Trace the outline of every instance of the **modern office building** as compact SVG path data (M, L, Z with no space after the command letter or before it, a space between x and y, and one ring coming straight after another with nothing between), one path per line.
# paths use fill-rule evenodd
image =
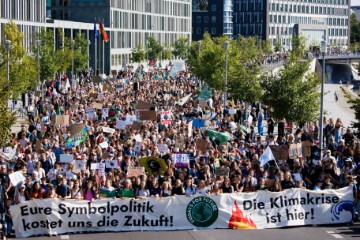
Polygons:
M231 38L233 37L233 20L232 22L233 14L233 7L232 0L193 0L192 9L193 13L192 24L192 40L196 41L202 39L204 33L209 33L213 37L217 37L222 35L226 35Z
M355 13L356 16L358 21L360 22L360 6L351 6L351 11Z
M212 31L210 28L205 26L205 20L210 19L215 13L212 12L212 5L216 4L216 10L221 12L216 15L221 15L225 16L232 11L233 17L231 23L233 26L233 37L235 38L239 35L246 37L253 36L265 40L270 40L273 45L280 43L284 51L291 48L291 38L295 35L301 34L306 37L308 46L318 46L322 40L326 40L329 45L348 47L350 39L349 34L350 0L263 0L232 0L233 7L226 11L219 6L228 1L224 0L208 0L209 8L205 11L201 10L201 17L197 17L196 14L200 14L196 9L193 13L193 39L198 40L198 33L202 33L206 30ZM217 32L217 36L227 33L224 29L223 31Z
M191 0L99 0L0 0L0 32L1 42L4 42L3 25L13 19L25 36L24 43L28 51L35 42L34 33L43 28L50 28L54 30L54 37L56 40L56 49L63 42L56 33L61 30L66 37L74 38L77 33L82 33L90 42L89 48L91 61L90 65L94 67L95 46L94 43L94 24L95 18L97 23L100 21L105 25L105 29L110 39L109 43L104 43L99 37L97 46L98 68L102 72L108 73L112 70L120 69L123 64L130 63L131 50L140 44L146 46L148 36L153 36L163 45L172 46L177 39L182 36L187 37L191 42Z
M191 42L191 0L126 0L128 1L110 0L51 0L47 10L48 18L66 20L78 22L94 23L94 19L103 23L110 39L109 43L104 44L105 65L113 69L120 69L124 63L130 63L131 50L139 45L146 46L148 37L153 36L163 45L172 46L177 39L182 36L187 37ZM102 51L99 56L103 56Z

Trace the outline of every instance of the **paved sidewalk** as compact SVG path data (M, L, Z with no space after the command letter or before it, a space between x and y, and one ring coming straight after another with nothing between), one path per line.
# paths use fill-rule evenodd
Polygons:
M14 111L16 112L17 118L15 123L11 128L11 132L13 133L17 133L21 131L21 125L24 124L28 125L29 124L27 116L27 113L25 109L24 108L22 113L21 114L21 109L23 105L23 103L20 98L19 100L18 98L17 103L17 104Z

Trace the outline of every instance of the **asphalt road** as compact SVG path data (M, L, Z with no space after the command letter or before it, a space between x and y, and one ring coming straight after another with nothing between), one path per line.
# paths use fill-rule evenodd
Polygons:
M60 240L111 240L115 239L128 240L136 240L140 239L149 240L219 240L244 239L249 240L253 239L276 240L320 240L343 239L355 240L360 238L360 223L356 223L353 225L333 225L319 226L297 227L273 229L253 230L234 230L230 229L200 230L181 231L143 232L118 232L96 233L88 233L53 236L50 239L49 236L45 236L25 238L29 240L41 240L45 239Z

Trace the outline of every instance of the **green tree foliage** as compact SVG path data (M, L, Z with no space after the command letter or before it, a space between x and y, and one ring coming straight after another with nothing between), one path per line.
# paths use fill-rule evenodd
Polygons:
M131 61L134 62L141 62L145 60L145 52L142 45L141 44L139 45L135 48L132 49L131 54Z
M169 47L166 43L161 53L161 58L164 59L168 60L171 59L172 51L171 47Z
M355 13L352 13L350 17L350 43L360 42L360 25L357 18Z
M66 37L65 37L63 32L59 29L59 30L58 34L60 39L62 39L62 41L61 45L57 51L56 52L55 56L58 68L58 72L62 73L66 72L67 69L71 68L72 60L72 56L71 41Z
M279 39L275 39L274 42L274 51L277 52L282 52L282 45Z
M57 72L58 68L54 46L54 37L53 30L49 29L41 29L41 31L35 33L35 39L40 42L40 43L39 47L37 42L34 43L31 49L33 53L36 58L36 62L39 58L40 64L40 79L41 83L42 81L47 79L51 79L54 75Z
M27 53L23 44L24 35L19 30L16 24L12 20L10 22L4 25L4 39L12 41L12 47L9 53L9 59L6 49L3 45L0 48L0 109L1 113L0 118L0 146L5 146L9 144L9 138L11 134L11 127L15 122L16 118L15 113L12 113L8 106L8 99L16 99L30 88L36 86L37 80L37 67L35 59ZM7 63L9 63L9 81L7 80L6 73Z
M181 37L175 41L173 48L172 54L177 58L179 57L183 59L187 59L189 50L189 40L185 37Z
M263 102L270 107L273 113L273 116L279 119L285 118L290 122L304 122L313 121L318 118L319 106L319 94L320 79L317 78L314 73L308 73L310 64L310 60L304 61L303 57L305 53L305 39L302 37L295 37L293 40L293 49L288 60L278 74L265 80L263 84L265 88L265 92L263 96Z
M75 38L74 41L74 54L73 52L74 58L74 65L75 71L81 71L87 68L87 64L89 59L88 56L88 40L86 39L84 34L80 34L78 33Z
M264 54L269 55L273 54L274 52L270 41L268 40L264 41L261 41L261 50Z
M351 127L355 129L354 134L357 138L360 138L360 99L353 96L346 90L342 87L342 90L348 100L348 104L349 102L351 105L351 107L349 107L355 111L355 120L357 121L352 121L351 123Z
M148 59L151 60L155 60L159 59L163 50L163 48L160 44L154 37L150 36L147 40L147 51Z

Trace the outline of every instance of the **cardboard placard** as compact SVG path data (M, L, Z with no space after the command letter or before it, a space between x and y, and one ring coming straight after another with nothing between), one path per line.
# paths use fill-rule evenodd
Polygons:
M273 154L273 155L277 161L282 160L287 160L289 152L288 147L287 145L271 145L269 146Z
M127 177L133 177L133 176L137 177L143 175L145 175L145 168L143 167L128 167L127 173Z
M95 170L99 169L99 163L91 163L90 168L90 170Z
M99 83L100 83L102 79L100 79L102 78L98 76L94 76L92 80L93 82L98 84Z
M139 100L135 107L137 109L144 109L149 110L152 105L152 104L149 103L144 101Z
M172 162L174 163L176 168L182 168L189 167L190 161L189 154L173 154L172 157Z
M206 152L208 145L208 141L203 139L197 139L196 142L196 149L199 151Z
M111 91L111 87L107 84L109 83L103 83L102 86L103 91L106 91L110 92Z
M79 171L87 169L86 168L86 164L87 160L78 160L74 161L74 169Z
M185 141L183 137L179 138L176 138L175 143L175 147L180 149L184 148L185 144Z
M311 155L311 149L312 143L309 141L303 141L301 142L302 146L302 153L303 157L310 157Z
M116 125L117 130L118 129L125 130L126 128L126 121L125 121L118 119L117 118Z
M74 157L73 154L60 154L60 162L63 163L72 163L74 161Z
M97 93L89 93L89 98L92 98L97 99Z
M156 111L140 111L140 120L157 120L157 116Z
M199 100L199 106L202 107L207 107L208 106L206 100L200 99Z
M142 126L142 122L133 121L131 128L132 131L140 130Z
M302 150L301 143L297 143L299 144L290 144L289 155L289 159L295 159L299 157L302 157Z
M107 168L111 168L111 169L115 168L119 168L118 160L105 160L106 169Z
M92 108L97 109L102 109L103 108L103 104L101 103L93 102L92 104Z
M216 176L223 176L228 177L229 175L230 170L227 168L216 168L215 172Z
M84 128L86 126L83 124L73 124L69 126L71 136L75 135L76 134Z
M60 125L69 125L69 115L56 115L55 120L55 124Z
M106 127L102 127L102 131L105 133L111 133L111 134L115 133L116 130L112 128Z
M22 172L23 171L17 171L15 172L14 172L10 174L9 175L10 180L13 186L17 186L18 184L23 183L25 182L25 178Z

